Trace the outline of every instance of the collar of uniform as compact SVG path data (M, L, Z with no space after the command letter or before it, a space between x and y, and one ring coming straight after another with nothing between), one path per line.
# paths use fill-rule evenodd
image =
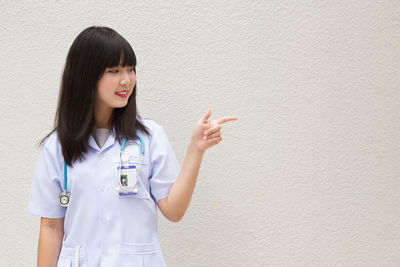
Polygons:
M92 134L89 135L89 139L88 142L89 146L96 150L97 151L102 151L113 145L114 145L115 141L116 137L115 139L114 132L115 128L113 128L110 132L110 134L107 139L103 146L100 149L96 142Z

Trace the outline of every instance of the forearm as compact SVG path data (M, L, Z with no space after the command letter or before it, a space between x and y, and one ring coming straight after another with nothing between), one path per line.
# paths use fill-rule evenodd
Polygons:
M64 233L63 229L47 226L41 226L40 229L39 239L38 246L38 250L37 267L55 267L59 256L61 246Z
M168 196L166 201L166 206L167 216L174 221L178 221L182 218L186 211L188 207L193 193L202 159L204 151L200 150L191 142L189 144L180 173L177 179L171 188Z

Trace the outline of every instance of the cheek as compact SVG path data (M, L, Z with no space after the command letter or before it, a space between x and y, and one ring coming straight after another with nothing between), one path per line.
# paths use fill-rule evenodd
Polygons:
M133 74L131 79L132 87L134 87L136 83L136 78L135 74Z
M104 75L99 81L98 83L98 87L101 88L105 88L112 87L116 84L114 83L118 83L118 79L117 79L114 77L108 75Z
M97 91L99 95L106 95L113 94L118 85L118 83L117 79L104 75L99 81L97 85Z

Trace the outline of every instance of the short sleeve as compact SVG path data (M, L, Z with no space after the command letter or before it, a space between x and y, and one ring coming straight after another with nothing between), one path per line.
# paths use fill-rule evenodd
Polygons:
M150 143L150 156L151 172L149 180L151 195L155 202L158 203L159 200L168 196L170 189L172 185L176 180L180 172L180 167L175 154L169 142L166 134L164 130L161 126L157 125L158 126L154 132L152 133L152 137Z
M60 160L57 159L56 142L54 135L49 137L41 148L40 151L32 182L27 211L31 214L49 218L59 218L65 216L66 208L61 206L58 201L58 195L63 191L60 176Z

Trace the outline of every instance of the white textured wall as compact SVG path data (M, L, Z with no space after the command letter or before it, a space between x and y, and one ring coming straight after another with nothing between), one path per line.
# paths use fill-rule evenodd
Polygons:
M61 74L68 49L79 32L90 25L104 25L116 29L130 42L137 55L138 104L141 114L163 124L181 164L194 124L210 106L213 118L228 115L238 116L240 120L223 125L223 142L206 152L191 205L180 223L169 223L159 212L160 240L168 266L400 266L400 90L400 1L186 1L94 1L1 1L0 34L1 141L0 266L35 266L36 260L39 218L25 213L33 173L38 155L37 143L52 127Z

